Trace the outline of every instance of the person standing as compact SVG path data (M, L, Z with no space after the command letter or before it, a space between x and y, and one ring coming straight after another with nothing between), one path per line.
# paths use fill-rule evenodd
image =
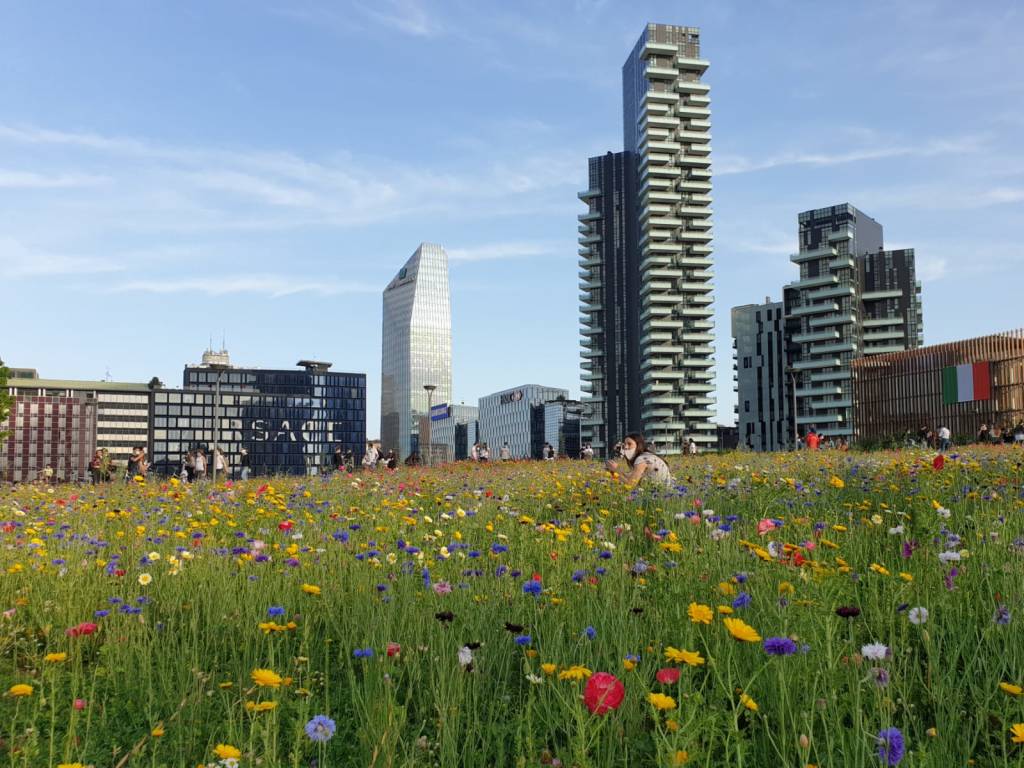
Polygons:
M215 475L227 479L227 463L225 458L219 447L215 447L213 454L213 458L215 470Z
M482 462L489 462L489 449L486 443L483 443L480 448L479 455L479 460Z
M344 459L342 449L340 446L336 446L332 456L332 467L335 472L343 471L344 463Z
M820 437L814 428L811 428L806 439L806 443L809 450L817 451L820 446Z
M949 450L951 443L951 430L946 426L940 426L938 431L939 449L942 452L946 452Z
M977 434L977 442L983 444L987 444L989 441L989 431L987 423L983 423L980 428Z
M480 443L474 443L471 452L471 457L474 462L480 461Z
M240 451L240 474L241 480L245 481L249 479L251 472L251 459L247 449L243 447Z
M194 460L194 477L196 481L201 481L205 480L207 471L207 457L203 448L199 448L196 453Z
M587 442L581 452L581 457L585 460L592 460L594 456L594 451L591 445Z
M499 457L502 462L511 460L511 453L509 445L507 441L505 441L502 446L499 453Z
M690 438L687 445L687 451L689 455L696 455L698 451L697 446L694 440Z
M380 457L376 447L372 443L368 443L362 461L362 465L365 469L374 470L376 467Z

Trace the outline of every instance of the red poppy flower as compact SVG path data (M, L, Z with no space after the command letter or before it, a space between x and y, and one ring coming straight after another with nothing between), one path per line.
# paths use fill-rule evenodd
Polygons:
M279 523L277 527L278 527L280 531L286 531L291 530L294 524L291 520L284 520Z
M659 669L656 674L656 678L658 682L664 685L673 685L677 683L680 677L681 673L678 668L671 667Z
M401 652L401 648L400 644L393 642L389 642L386 647L386 653L387 657L393 657L397 655Z
M943 455L939 454L933 461L933 467L935 470L939 470L943 469L945 460Z
M97 624L90 622L84 622L66 630L66 634L70 637L75 637L91 635L97 630L98 626Z
M588 679L584 689L584 702L590 712L594 714L602 715L609 711L618 709L624 698L625 691L623 683L611 673L599 672L594 674Z

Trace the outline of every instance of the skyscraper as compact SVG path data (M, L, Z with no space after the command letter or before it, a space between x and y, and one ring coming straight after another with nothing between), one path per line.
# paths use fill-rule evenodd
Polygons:
M790 259L800 267L800 279L786 286L784 292L791 365L796 376L797 424L802 433L813 427L824 436L852 439L855 432L850 363L859 357L916 348L922 343L922 317L920 285L916 280L913 249L884 251L882 225L850 204L843 204L799 213L799 252Z
M639 311L639 252L636 234L636 156L630 152L610 153L589 159L589 187L578 196L588 203L588 212L579 215L579 254L583 346L582 389L587 410L582 427L584 441L590 443L598 455L606 456L610 447L632 431L642 429L640 390L639 341L640 334Z
M738 394L737 421L739 445L756 451L776 451L795 445L792 424L791 389L787 378L784 304L766 299L764 304L739 306L733 308L731 313L736 390Z
M394 449L400 460L419 450L419 418L428 414L428 394L423 385L436 386L432 396L433 405L451 402L451 314L447 255L441 245L422 243L389 284L383 294L381 436L384 450Z
M715 444L711 248L710 116L708 86L700 80L709 63L701 58L698 29L649 23L623 66L624 153L590 159L590 188L579 196L588 203L588 212L580 217L583 277L584 392L589 391L585 438L604 454L609 444L622 438L624 429L642 429L650 442L665 453L681 452L688 438L706 446Z

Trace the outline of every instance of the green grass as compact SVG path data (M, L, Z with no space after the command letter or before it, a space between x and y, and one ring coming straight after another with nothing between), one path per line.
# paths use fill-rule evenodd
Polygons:
M1024 765L1024 746L1012 743L1010 727L1024 721L1024 698L1000 691L999 682L1024 684L1024 647L1019 622L1024 600L1023 451L978 448L934 471L930 455L914 453L701 456L672 463L681 491L665 496L624 490L597 465L575 462L462 465L348 477L288 479L213 487L148 484L94 488L0 488L0 650L0 690L28 683L31 696L0 696L0 766L189 766L218 764L218 743L240 749L242 766L668 766L684 759L698 766L880 766L876 733L898 726L907 742L903 766ZM760 644L732 640L718 613L709 626L689 620L687 605L730 606L742 591L752 602L734 612L764 637L790 636L800 649L791 656L768 656ZM622 707L604 716L591 715L581 699L585 682L558 679L571 664L617 675L627 689ZM302 729L317 713L331 717L338 730L325 744L311 741ZM701 652L707 663L694 668L665 661L666 646ZM286 678L279 688L257 687L249 675L260 667ZM879 663L860 657L865 643L885 643L892 655ZM660 713L646 699L650 692L672 695L677 707ZM681 666L679 683L662 686L654 675L668 666ZM66 630L85 621L99 625L92 635L69 637ZM930 613L925 624L911 624L908 609L921 605ZM767 517L784 523L760 536L757 524ZM473 647L472 669L459 665L459 650ZM272 711L248 712L245 703L275 702ZM839 605L860 608L856 619L835 615ZM540 577L540 595L523 592L534 573ZM1009 625L993 621L1000 605L1013 615ZM962 552L959 563L939 562L943 551ZM741 705L741 693L757 702L756 712ZM64 662L45 662L48 653L67 653ZM259 624L273 621L284 629L267 633ZM731 519L727 536L712 532Z

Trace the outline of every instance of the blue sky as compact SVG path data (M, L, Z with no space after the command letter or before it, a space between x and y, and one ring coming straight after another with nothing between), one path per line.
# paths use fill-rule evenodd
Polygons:
M181 369L223 332L235 363L287 368L300 358L316 357L369 375L368 434L378 434L381 289L422 240L440 242L451 255L455 400L470 403L489 392L528 381L579 390L576 217L588 156L622 148L620 66L647 21L700 26L712 101L715 289L721 420L732 422L729 307L780 296L782 283L795 279L796 213L848 200L883 223L887 247L915 247L924 288L925 341L935 343L1021 326L1018 299L1024 256L1024 45L1024 9L1013 1L947 2L660 2L424 0L221 0L217 2L7 2L0 2L0 284L3 310L0 355L11 365L37 367L45 376L147 380L153 375L180 386Z

